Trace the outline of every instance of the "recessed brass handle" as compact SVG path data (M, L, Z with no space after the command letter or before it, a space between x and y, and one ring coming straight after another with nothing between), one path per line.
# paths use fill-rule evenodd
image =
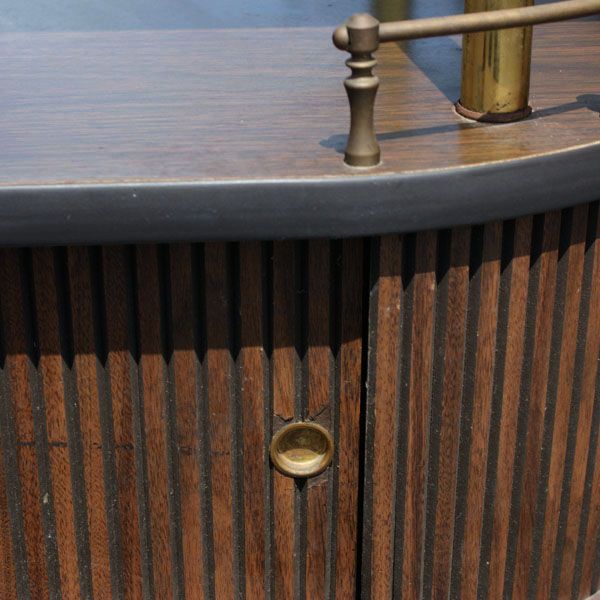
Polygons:
M273 436L270 448L270 455L273 464L278 471L287 476L298 478L305 478L315 476L324 471L330 463L333 455L333 440L331 435L323 426L310 422L298 422L285 425Z
M566 0L550 4L470 13L460 15L384 23L367 14L355 14L333 32L333 42L337 48L350 52L351 57L346 63L353 73L344 82L349 99L351 118L349 135L344 160L348 165L366 167L378 165L380 158L380 150L375 134L373 121L374 103L379 81L372 71L377 63L372 54L382 42L398 41L412 39L497 30L565 20L600 13L600 0Z

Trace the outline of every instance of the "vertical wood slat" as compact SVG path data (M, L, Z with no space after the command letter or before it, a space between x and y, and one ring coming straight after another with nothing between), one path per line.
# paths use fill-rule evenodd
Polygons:
M342 241L340 306L338 310L341 320L338 326L339 343L337 363L339 402L336 426L337 436L337 479L337 499L336 550L332 559L335 563L335 598L351 598L356 592L358 553L358 517L359 449L360 418L362 394L360 375L362 362L362 291L364 246L362 240Z
M43 392L45 399L50 468L56 523L61 590L63 597L80 597L78 555L76 547L74 507L71 486L71 460L67 446L67 429L64 399L58 317L58 305L55 278L54 251L49 249L35 249L32 253L33 277L37 332L40 353L39 368Z
M273 305L272 312L273 326L272 330L273 340L272 362L273 410L274 421L273 434L281 425L295 418L296 371L299 358L296 352L294 322L296 318L296 306L295 295L297 278L294 247L293 242L275 242L273 246ZM295 481L273 470L273 516L274 538L274 598L290 600L294 597L294 509Z
M595 449L590 443L588 462L585 475L592 480L585 483L589 488L589 511L585 519L581 518L579 533L580 539L585 540L582 559L578 598L585 598L587 594L594 592L594 587L600 585L600 581L594 581L594 563L600 542L600 504L597 500L600 496L600 441L598 437L598 430L596 429ZM591 324L593 333L589 338L589 354L586 354L586 370L584 375L585 379L583 390L588 399L586 403L591 401L592 396L596 406L595 411L600 412L600 367L597 348L599 332L598 331L598 310L593 310L598 306L598 302L594 303L590 302L590 308L595 314ZM594 253L594 286L591 299L597 299L600 295L600 226L600 213L597 222L596 237L591 249ZM594 377L594 367L596 372Z
M28 585L31 596L40 599L49 597L51 582L56 578L47 569L45 538L47 534L44 529L41 497L41 488L38 482L38 448L35 442L34 421L33 412L35 400L29 378L31 373L24 319L24 300L20 284L22 275L19 254L14 250L3 250L0 254L0 304L2 316L2 340L5 357L4 371L6 375L8 384L5 389L8 396L5 400L7 404L6 408L14 421L20 492L28 573ZM54 589L55 594L59 591Z
M268 516L266 512L265 481L269 476L268 467L268 432L265 427L265 414L271 419L268 395L268 369L264 335L266 324L264 320L267 299L264 294L263 246L259 243L241 243L239 252L240 270L240 341L241 347L238 367L241 384L241 395L243 431L243 474L245 537L245 592L247 598L259 597L269 590L267 555L267 546L270 542Z
M233 598L236 582L234 578L236 554L234 543L234 523L233 472L233 442L234 428L231 410L231 397L234 374L234 367L230 350L232 332L230 327L231 291L227 275L228 249L225 244L205 244L204 255L206 330L206 375L208 418L207 428L210 447L212 510L213 523L214 591L216 598Z
M7 487L4 467L0 471L0 525L2 533L0 536L0 591L1 597L9 599L17 598L17 594L15 568L12 549L12 543L9 535L10 525L8 510Z
M477 597L478 572L481 543L482 523L485 498L486 473L492 404L498 310L498 299L500 279L500 264L502 227L500 223L493 223L484 227L483 253L480 279L479 304L477 328L477 338L472 407L471 426L471 436L469 452L466 501L464 509L466 513L462 547L462 553L460 597L469 600Z
M517 441L517 423L519 412L519 394L521 382L521 368L523 360L525 325L531 244L532 219L528 217L516 221L510 268L510 290L507 310L508 314L504 370L505 378L502 384L501 414L499 428L499 442L491 540L491 551L487 593L490 598L501 597L504 585L506 558L510 520L510 512L514 471L513 467Z
M18 463L27 569L33 591L51 598L46 545L39 535L49 523L42 500L43 428L33 422L37 375L48 441L49 500L55 507L56 579L63 597L80 597L80 584L107 598L123 589L126 598L191 597L354 597L359 584L366 597L449 597L452 552L461 549L454 578L461 597L513 597L532 592L539 566L536 594L586 598L596 585L599 481L597 357L598 233L590 227L584 244L585 214L598 215L597 207L576 209L561 227L559 213L516 220L500 266L501 225L459 230L366 241L275 243L273 263L261 243L100 249L102 273L95 273L95 249L33 250L31 295L36 315L26 317L21 251L7 251L0 258L0 271L11 283L0 290L12 426L29 458ZM272 429L291 419L312 418L332 429L337 441L336 465L303 486L273 473L266 456ZM7 598L17 597L12 540L0 533ZM461 433L469 432L458 471L458 433L464 408L470 413ZM473 399L464 399L463 365L467 365ZM583 366L579 393L570 389L580 360ZM373 280L368 280L364 257L372 252ZM368 558L369 572L357 573L361 554ZM469 246L477 273L469 282ZM30 347L39 337L39 369ZM496 332L494 319L499 309L506 312ZM38 541L31 544L33 508ZM370 314L368 341L363 317ZM531 508L546 510L533 520ZM506 291L498 296L500 274ZM540 495L547 481L553 492ZM113 468L115 486L106 485ZM124 541L115 545L116 530Z
M379 239L375 282L370 296L375 308L372 337L369 341L369 368L367 394L366 420L371 422L365 443L367 453L372 453L365 470L366 486L369 490L369 505L363 509L370 514L369 530L366 530L369 560L362 565L367 572L362 576L369 581L368 594L375 598L392 598L393 581L391 577L377 577L377 570L383 565L387 565L386 572L391 573L393 562L395 479L390 472L390 466L396 464L397 386L397 367L399 359L399 337L400 331L402 243L399 236L387 236Z
M536 497L543 438L544 417L548 384L548 370L552 331L552 322L555 299L556 280L560 225L560 213L555 212L546 215L544 222L542 249L538 287L533 356L524 358L528 365L524 365L524 370L531 364L531 379L527 423L527 434L525 442L525 456L521 486L521 501L514 567L513 594L514 598L527 597L529 581L529 570L532 558L534 521Z
M443 349L444 355L443 372L433 376L441 379L441 399L438 452L438 469L435 475L437 483L437 498L434 521L431 525L434 529L434 544L431 598L438 600L448 597L450 590L450 573L452 557L454 516L460 431L462 372L464 356L469 274L470 229L464 228L451 231L451 250L446 297L446 328Z
M140 354L139 365L140 390L143 400L143 421L146 443L146 461L147 467L151 546L153 565L153 584L156 596L160 598L169 597L173 592L174 581L176 577L171 560L169 498L168 434L166 429L167 415L165 380L166 382L166 368L163 352L163 342L161 334L162 317L159 263L158 250L156 246L140 246L136 250L137 310Z
M569 417L576 401L573 390L573 383L578 336L576 335L580 314L580 307L587 225L587 206L580 206L573 209L573 220L569 245L566 251L568 263L567 270L566 295L563 313L563 323L555 414L553 421L552 445L547 485L542 493L545 493L545 509L541 550L538 565L537 588L537 599L542 600L551 596L552 570L556 546L562 486L566 458Z
M92 307L91 272L88 248L73 247L68 249L67 261L68 265L70 312L73 337L73 366L76 381L82 450L83 473L86 496L88 527L90 533L89 544L90 559L94 567L91 571L94 597L108 597L111 593L108 530L103 470L103 445L110 442L102 437L100 427L101 423L96 365L96 343L94 337L94 316Z
M149 545L141 532L140 523L145 523L147 507L143 461L144 449L134 435L136 410L134 406L139 405L138 382L136 363L135 341L132 336L133 304L134 300L130 282L132 275L128 258L131 249L120 247L104 247L102 251L103 293L106 327L105 338L107 358L108 383L112 402L112 414L115 450L116 478L121 540L120 566L124 598L130 600L150 596L142 592L143 581L146 587L153 578L148 558Z
M308 373L306 419L316 421L330 430L331 422L333 379L333 357L330 338L331 328L330 318L335 318L330 314L331 304L331 265L330 242L322 240L308 242L307 271L306 275L308 299L307 316L307 369ZM326 589L328 564L331 559L330 550L327 544L328 516L332 510L330 492L331 469L319 477L307 482L306 581L306 598L326 598Z
M401 401L407 403L408 421L406 467L406 486L404 492L404 523L403 527L401 581L402 598L409 600L420 598L422 591L422 556L425 531L425 512L427 487L429 410L433 340L434 305L436 282L435 272L436 258L436 234L431 232L417 234L415 248L415 268L413 288L414 297L411 330L410 359L410 379L406 396Z
M174 387L176 411L176 444L179 469L179 492L181 507L182 564L180 566L184 583L182 594L187 598L196 598L203 600L205 586L203 568L204 552L202 537L205 517L202 513L202 504L200 492L200 475L201 471L200 452L197 436L198 397L196 387L196 362L193 327L189 327L194 321L192 265L192 248L188 245L174 245L169 248L170 294L172 334L172 343L171 354L168 358Z
M576 564L579 543L577 539L579 522L581 517L585 492L585 480L590 449L593 445L592 435L594 419L594 388L593 383L598 361L591 357L600 356L600 324L598 312L592 308L600 304L600 268L598 264L598 204L584 207L588 211L587 232L587 246L584 257L580 316L578 326L578 339L573 394L579 400L577 425L574 432L572 474L568 485L567 500L561 500L561 511L565 512L565 523L562 538L558 541L563 547L560 561L554 561L553 581L560 596L577 596L576 590L579 583L580 568Z

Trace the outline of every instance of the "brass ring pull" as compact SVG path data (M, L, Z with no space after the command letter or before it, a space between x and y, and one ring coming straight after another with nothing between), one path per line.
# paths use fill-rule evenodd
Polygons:
M325 470L332 460L334 443L331 435L323 426L310 422L298 422L285 425L273 436L270 448L270 455L272 463L278 471L287 476L298 478L304 478L316 476Z

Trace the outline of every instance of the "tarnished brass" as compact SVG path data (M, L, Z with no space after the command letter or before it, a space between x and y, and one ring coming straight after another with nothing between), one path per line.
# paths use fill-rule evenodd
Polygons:
M378 78L372 74L372 70L377 64L372 54L379 46L379 21L368 14L355 14L347 21L346 25L349 36L349 49L352 57L345 62L353 73L344 82L350 105L351 112L350 119L350 131L345 153L345 162L350 165L363 167L377 165L380 161L380 149L374 131L374 102L379 83Z
M271 460L276 469L285 475L297 478L305 478L317 475L324 471L331 461L333 454L333 440L331 434L319 424L311 422L298 422L285 425L273 436L270 448L270 454Z
M524 27L465 34L463 38L462 61L461 97L455 108L461 115L475 120L495 122L507 122L522 119L529 115L531 110L528 104L531 55L532 27ZM471 13L479 11L532 5L534 0L465 0L465 12Z
M383 23L365 14L354 15L333 32L333 42L336 47L351 53L351 58L346 62L353 74L344 82L350 103L351 125L344 161L351 166L374 166L380 161L380 152L373 125L374 102L379 82L372 72L377 63L371 54L384 42L467 33L494 32L486 38L493 46L500 38L500 32L496 31L570 19L600 13L600 0L566 0L551 4L494 10L442 17ZM483 53L487 60L508 61L507 65L493 64L486 66L488 73L479 85L475 76L474 83L466 85L464 75L460 111L468 117L481 119L486 115L499 114L494 120L509 120L513 118L522 118L528 114L527 98L530 64L530 33L512 39L510 32L504 32L508 40L522 41L516 48L504 44L505 51L487 50ZM498 81L496 97L500 99L494 104L487 91L495 87L485 82L491 77L491 82ZM480 5L491 6L494 0L465 0ZM469 60L469 69L476 70L477 66ZM468 54L475 56L479 50L475 47ZM479 103L470 100L479 96L483 99ZM509 54L516 50L516 60ZM511 0L497 0L497 2L510 2ZM512 0L517 2L530 0Z

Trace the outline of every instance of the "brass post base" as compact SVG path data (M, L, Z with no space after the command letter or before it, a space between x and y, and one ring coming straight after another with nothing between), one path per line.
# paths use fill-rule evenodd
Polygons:
M488 112L484 113L470 110L466 108L459 101L455 103L455 109L458 114L468 119L480 122L503 123L507 123L521 120L526 118L531 114L532 110L531 105L515 111L503 113L496 113Z

